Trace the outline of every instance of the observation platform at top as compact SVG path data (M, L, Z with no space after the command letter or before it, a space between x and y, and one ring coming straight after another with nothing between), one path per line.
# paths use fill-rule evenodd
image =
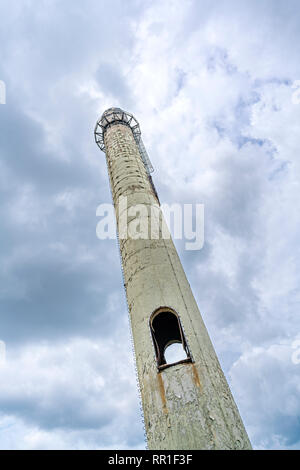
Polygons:
M126 125L131 128L135 139L138 144L141 137L141 133L139 124L135 117L131 114L119 108L113 107L108 109L102 114L101 118L97 121L94 132L96 142L100 149L105 152L104 136L105 132L110 126L118 124L122 124Z

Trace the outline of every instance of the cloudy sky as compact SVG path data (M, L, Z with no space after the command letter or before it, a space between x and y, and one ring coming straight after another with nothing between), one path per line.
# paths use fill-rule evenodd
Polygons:
M255 449L300 449L300 345L299 286L300 276L299 227L299 201L300 94L296 91L300 81L300 8L298 0L185 0L85 0L20 0L16 2L0 0L0 79L6 84L6 104L0 104L0 241L0 449L144 449L145 443L116 240L100 240L96 238L97 205L111 201L104 156L92 140L96 118L109 106L119 106L135 114L140 123L145 144L155 169L153 178L162 203L204 203L205 207L205 244L201 251L186 251L182 242L175 243L204 319Z

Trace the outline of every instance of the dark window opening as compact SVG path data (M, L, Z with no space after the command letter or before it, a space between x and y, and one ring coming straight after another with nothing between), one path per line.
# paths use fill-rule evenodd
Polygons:
M191 357L184 335L180 320L177 314L171 310L164 309L160 309L153 314L150 320L150 326L155 350L158 368L162 369L174 364L185 362L191 362Z

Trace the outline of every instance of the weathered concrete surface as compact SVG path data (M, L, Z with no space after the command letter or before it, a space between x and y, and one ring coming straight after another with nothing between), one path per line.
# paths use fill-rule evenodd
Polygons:
M129 308L144 415L149 449L249 449L251 446L236 406L218 361L172 240L125 239L120 242L126 292ZM128 208L137 204L153 205L158 203L150 183L131 130L127 125L118 124L108 128L105 132L104 138L111 188L117 215L118 213L119 196L127 196ZM194 363L177 364L158 373L153 343L149 326L150 315L158 308L167 306L173 309L179 314L186 338Z

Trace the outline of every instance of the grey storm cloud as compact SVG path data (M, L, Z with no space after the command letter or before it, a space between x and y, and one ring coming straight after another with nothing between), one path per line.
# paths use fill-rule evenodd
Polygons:
M115 104L135 114L141 125L144 141L155 168L154 181L162 202L201 203L205 204L205 245L199 252L184 251L184 241L175 240L184 268L255 448L299 448L299 366L291 361L293 341L299 337L299 189L299 107L292 103L292 83L299 78L299 6L297 1L195 1L185 4L179 1L87 1L83 3L50 1L13 3L0 1L0 79L6 83L7 103L0 106L0 340L6 343L6 362L0 365L0 448L145 448L126 306L116 240L96 239L97 205L111 202L104 154L95 146L93 132L96 119L107 108Z
M118 65L115 65L111 63L101 63L96 73L96 78L99 85L103 92L109 94L120 102L124 103L124 109L128 109L132 105L132 101L131 92L130 88L125 77L121 75Z

